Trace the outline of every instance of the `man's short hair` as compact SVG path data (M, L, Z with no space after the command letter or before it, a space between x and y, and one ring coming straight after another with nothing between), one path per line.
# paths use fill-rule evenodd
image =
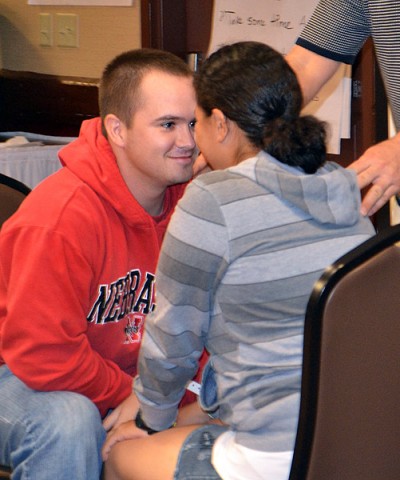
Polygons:
M128 51L123 53L114 58L105 68L100 82L99 93L99 107L103 128L103 134L106 136L104 125L104 119L109 114L115 114L129 129L134 112L140 103L140 88L141 81L146 73L153 70L158 70L173 75L184 77L188 77L193 74L187 64L177 56L169 52L156 49L144 48Z

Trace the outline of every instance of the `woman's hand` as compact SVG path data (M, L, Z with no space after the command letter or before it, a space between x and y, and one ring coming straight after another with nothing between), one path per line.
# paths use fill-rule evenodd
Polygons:
M193 176L195 177L203 173L205 173L212 170L211 169L202 153L199 153L199 154L194 163L193 168Z
M139 408L139 403L135 394L133 393L128 397L105 418L103 422L103 426L106 431L110 431L116 428L123 423L127 422L135 418Z
M107 460L111 449L115 444L124 440L140 438L147 437L148 433L141 429L137 428L134 421L132 420L121 424L117 427L113 428L108 434L105 442L102 449L102 455L103 461Z

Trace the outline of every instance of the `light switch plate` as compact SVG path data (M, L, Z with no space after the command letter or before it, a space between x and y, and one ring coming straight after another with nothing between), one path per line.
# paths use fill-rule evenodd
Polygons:
M42 46L53 46L53 26L52 15L48 13L40 13L39 16L39 45Z
M78 21L78 16L75 14L56 14L56 45L62 47L79 47Z

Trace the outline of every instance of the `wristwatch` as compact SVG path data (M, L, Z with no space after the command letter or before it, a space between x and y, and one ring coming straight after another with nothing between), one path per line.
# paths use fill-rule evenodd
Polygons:
M136 416L134 421L137 428L141 429L145 431L150 435L157 433L158 433L158 431L153 429L148 426L147 425L142 418L140 409L139 409Z

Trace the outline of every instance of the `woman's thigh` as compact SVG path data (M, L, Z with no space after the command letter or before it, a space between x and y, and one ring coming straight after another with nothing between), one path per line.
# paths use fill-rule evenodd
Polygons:
M182 480L186 478L201 479L219 479L211 464L211 451L214 439L227 428L213 425L201 426L196 425L174 428L143 438L124 441L117 444L112 448L109 458L105 465L105 480ZM204 461L196 465L200 457Z

